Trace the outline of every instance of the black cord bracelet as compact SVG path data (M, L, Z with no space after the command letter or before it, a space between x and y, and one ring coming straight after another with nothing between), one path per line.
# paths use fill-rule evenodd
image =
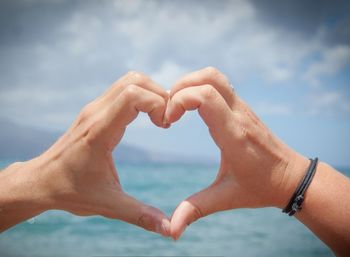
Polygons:
M302 208L302 204L304 200L304 195L312 180L316 171L317 166L318 162L318 158L317 157L314 159L310 159L310 164L306 173L303 179L298 186L296 190L292 196L288 204L282 211L282 212L286 213L290 216L294 215L296 212L301 210Z

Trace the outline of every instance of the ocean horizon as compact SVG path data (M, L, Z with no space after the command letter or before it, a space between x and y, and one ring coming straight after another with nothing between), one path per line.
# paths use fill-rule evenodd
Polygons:
M83 217L75 216L69 213L55 210L46 212L34 218L24 222L0 234L0 256L5 257L26 256L30 257L83 256L250 256L286 256L301 256L306 257L319 256L333 256L329 248L325 245L305 227L294 218L289 217L276 208L265 208L261 209L241 209L222 212L204 218L190 225L182 236L177 242L126 223L97 216ZM121 182L125 191L144 202L158 207L170 216L177 204L191 194L210 184L216 176L217 165L190 165L174 164L170 165L145 163L141 164L124 164L117 165ZM1 160L0 168L4 168L10 162ZM340 170L349 177L350 168Z

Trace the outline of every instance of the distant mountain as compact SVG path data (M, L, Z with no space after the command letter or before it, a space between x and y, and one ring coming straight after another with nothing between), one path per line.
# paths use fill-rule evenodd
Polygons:
M30 159L39 155L51 146L62 134L19 125L4 119L0 119L0 160L17 160L21 161ZM194 164L211 164L215 161L204 157L198 156L191 156L162 152L151 152L138 147L125 144L119 144L113 153L114 159L119 162L132 163L160 163L167 164L171 163Z
M6 120L1 119L0 122L0 159L20 160L24 160L32 158L38 155L48 148L49 146L53 144L60 134L58 133L53 133L32 128L21 126Z
M151 155L149 152L144 149L137 147L129 145L124 144L120 143L114 151L113 153L114 159L118 161L118 162L135 163L139 163L152 162Z
M1 119L0 122L0 159L7 160L27 160L39 155L51 146L61 135L61 133L56 133L38 129L19 125L7 120ZM114 152L113 154L118 161L125 162L147 162L151 161L151 155L146 151L137 147L123 144L120 144Z

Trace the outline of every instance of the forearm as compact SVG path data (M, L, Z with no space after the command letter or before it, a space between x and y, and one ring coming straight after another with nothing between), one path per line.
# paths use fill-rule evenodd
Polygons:
M43 186L44 182L36 164L34 160L29 162L15 163L9 166L0 172L0 232L5 230L19 223L35 216L47 210L49 203L49 199L47 197Z
M326 164L321 162L318 166L314 177L306 193L306 197L301 210L295 216L324 242L339 256L346 256L350 250L350 221L349 217L350 211L350 180L346 177L331 167Z

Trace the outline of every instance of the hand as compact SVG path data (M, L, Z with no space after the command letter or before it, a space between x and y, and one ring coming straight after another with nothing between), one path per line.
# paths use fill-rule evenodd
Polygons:
M140 111L148 113L154 124L163 128L163 118L169 94L142 73L130 72L112 85L104 94L86 106L68 131L46 152L36 159L32 160L31 164L40 174L40 179L43 183L40 188L44 188L44 204L46 209L58 209L65 210L78 215L101 215L109 218L118 219L131 223L168 237L170 224L168 219L160 210L142 203L127 194L122 190L112 156L112 151L121 139L128 124L135 119Z
M165 120L170 124L178 120L188 110L198 109L200 115L208 127L211 135L221 152L221 164L215 181L207 188L191 196L180 204L176 209L171 220L171 235L174 239L178 239L187 225L202 217L218 211L239 208L255 208L269 206L284 208L308 165L308 160L298 154L284 144L272 134L269 130L239 97L235 94L226 77L214 68L208 68L188 74L177 82L172 89L165 116Z

